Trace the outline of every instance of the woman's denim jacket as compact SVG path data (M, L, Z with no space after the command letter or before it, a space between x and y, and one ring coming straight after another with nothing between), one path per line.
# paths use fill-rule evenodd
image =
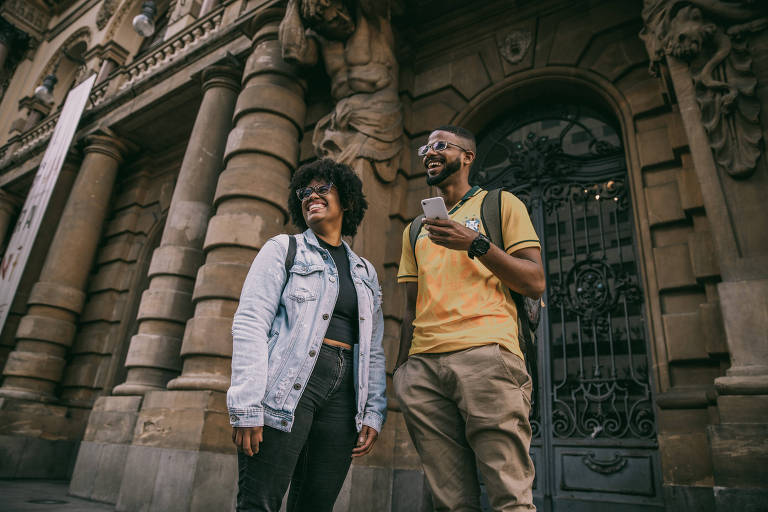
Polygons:
M288 245L288 235L279 235L267 241L254 260L245 281L232 327L233 347L231 385L226 396L231 424L236 427L268 426L285 431L291 431L296 407L312 372L334 309L339 291L337 269L329 252L320 246L314 233L309 229L296 237L297 245L295 258L286 283L285 261ZM385 360L382 346L383 318L381 306L381 290L373 265L359 257L344 243L349 258L351 275L357 294L359 318L359 343L354 345L354 369L357 409L355 420L357 431L367 424L380 433L386 414L386 387Z

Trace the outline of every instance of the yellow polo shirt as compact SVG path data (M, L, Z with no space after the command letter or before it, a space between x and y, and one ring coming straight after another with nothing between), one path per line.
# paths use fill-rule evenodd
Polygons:
M477 259L470 259L466 251L451 250L435 244L428 239L426 230L422 229L416 243L416 263L409 239L409 224L403 232L401 257L397 279L398 283L417 282L418 288L412 344L409 354L450 352L488 344L497 343L523 359L518 340L516 307L507 289L498 278ZM541 247L524 203L511 193L503 191L501 200L503 241L506 252L510 254L527 247ZM481 203L487 192L475 186L449 213L451 219L486 235L481 222Z

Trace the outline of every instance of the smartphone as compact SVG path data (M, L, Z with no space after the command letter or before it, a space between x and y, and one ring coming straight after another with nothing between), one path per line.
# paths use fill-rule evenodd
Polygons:
M434 197L430 198L424 199L421 202L426 219L439 219L448 220L449 218L448 212L442 197Z

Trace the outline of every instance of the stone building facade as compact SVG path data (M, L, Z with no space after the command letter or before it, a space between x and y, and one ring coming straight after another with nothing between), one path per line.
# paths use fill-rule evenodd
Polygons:
M768 11L762 2L750 0L482 0L468 1L156 0L155 34L142 38L130 23L142 10L141 0L5 0L0 7L0 236L4 253L1 272L9 270L13 230L28 220L27 198L69 89L95 74L96 79L71 149L67 154L32 249L0 335L0 478L69 478L71 494L114 504L117 510L226 510L233 501L236 464L225 403L231 352L231 321L249 263L267 238L289 229L285 198L291 174L299 164L323 154L349 163L361 175L371 207L353 246L376 265L384 290L385 348L391 373L404 301L395 281L402 229L418 212L419 199L432 195L415 151L434 126L460 124L479 135L473 183L511 189L526 202L542 240L549 287L539 346L538 386L533 409L536 502L541 510L674 511L759 510L768 499L768 248L766 135L768 123ZM354 464L337 504L337 511L429 511L429 496L394 397L374 453ZM32 94L48 75L56 75L52 103ZM327 9L313 18L303 4Z

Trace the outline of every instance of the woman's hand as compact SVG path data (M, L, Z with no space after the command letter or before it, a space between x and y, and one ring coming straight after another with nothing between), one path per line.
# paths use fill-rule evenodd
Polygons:
M366 425L363 425L362 430L359 432L356 446L352 452L352 457L360 457L368 454L371 450L378 437L378 432L374 429Z
M259 452L260 443L263 441L263 429L262 425L257 427L233 427L232 439L238 450L244 452L247 456L253 456Z

